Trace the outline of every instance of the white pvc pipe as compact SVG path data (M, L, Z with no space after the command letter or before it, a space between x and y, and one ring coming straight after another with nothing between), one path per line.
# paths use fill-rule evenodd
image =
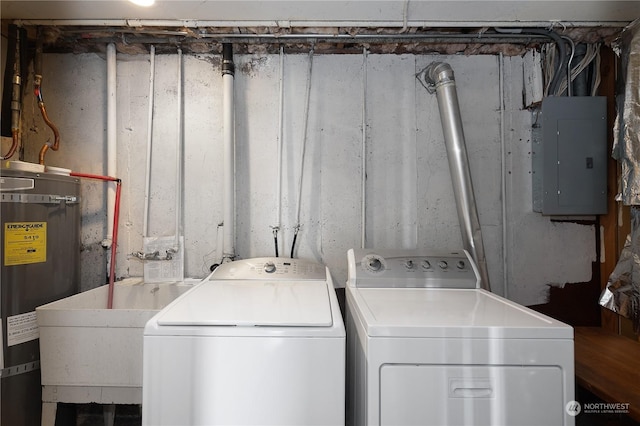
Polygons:
M280 46L280 65L279 88L280 92L279 97L279 118L277 156L277 185L276 198L277 204L275 228L279 232L281 225L281 213L282 203L281 199L282 187L282 179L283 169L282 162L284 115L284 47Z
M149 227L148 223L149 215L150 190L151 184L151 160L152 152L153 130L153 120L154 98L155 92L154 88L155 82L155 48L152 44L150 47L150 64L149 87L149 97L148 120L147 142L145 176L144 214L143 221L143 237L145 238L149 236Z
M182 233L182 191L183 181L182 177L183 147L184 124L183 115L183 74L182 70L183 66L183 61L182 50L178 47L178 75L177 79L178 115L178 135L176 151L176 174L175 217L175 240L173 249L176 253L180 247L180 236Z
M366 248L366 197L367 155L367 147L366 143L367 139L367 111L366 107L367 99L367 55L368 53L366 48L363 48L363 75L362 88L363 94L362 117L362 130L361 175L361 248Z
M114 42L107 45L107 171L107 175L113 177L117 177L117 99L116 95L117 81L116 50ZM115 185L109 185L107 196L107 236L105 241L103 241L103 246L110 248L113 236L113 222L115 199Z
M507 196L507 176L506 165L507 157L506 150L505 127L505 113L504 74L504 57L501 51L499 57L499 91L500 113L500 130L501 152L501 191L502 213L502 245L503 249L502 253L503 269L503 297L508 298L508 257L509 253L508 240L508 219Z
M235 140L234 123L234 77L233 72L223 72L222 80L223 84L223 138L224 186L223 195L224 199L223 216L224 223L223 250L223 261L233 260L235 256L235 231L234 233L235 221L234 213L235 201L234 193L235 187L235 167L234 144Z

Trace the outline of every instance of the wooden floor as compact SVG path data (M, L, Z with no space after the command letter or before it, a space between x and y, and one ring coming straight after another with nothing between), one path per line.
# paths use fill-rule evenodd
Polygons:
M576 383L606 402L628 404L629 417L640 423L640 343L625 337L613 334L596 327L575 327L575 365Z
M586 413L582 412L576 417L575 426L640 426L640 424L627 415L622 414L600 413ZM603 402L604 401L580 386L576 386L576 400L582 404Z

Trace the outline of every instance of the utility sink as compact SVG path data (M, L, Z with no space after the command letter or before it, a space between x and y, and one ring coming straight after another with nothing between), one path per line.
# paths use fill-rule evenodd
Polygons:
M40 337L41 376L43 388L43 402L93 402L105 404L141 404L143 345L143 330L147 321L164 307L193 286L187 283L143 283L141 279L128 279L114 285L113 309L107 309L108 285L103 286L38 307L36 311Z

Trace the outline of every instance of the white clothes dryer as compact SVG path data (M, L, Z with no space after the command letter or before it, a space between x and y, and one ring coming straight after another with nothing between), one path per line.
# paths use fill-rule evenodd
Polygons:
M574 425L574 412L566 408L574 398L574 351L572 327L479 288L479 276L472 260L464 253L439 253L411 250L349 250L348 255L348 279L346 293L347 353L347 425L401 425L442 426L448 425L561 426Z
M278 257L242 260L221 264L209 280L197 285L154 316L147 324L144 332L142 425L343 425L345 418L345 331L330 272L325 266L305 260Z

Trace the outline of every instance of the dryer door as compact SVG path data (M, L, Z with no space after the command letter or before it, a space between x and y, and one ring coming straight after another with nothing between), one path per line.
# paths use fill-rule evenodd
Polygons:
M380 390L381 400L381 425L419 425L426 426L459 425L463 426L478 425L563 425L565 421L562 372L559 367L547 366L476 366L454 365L396 365L383 365L381 372Z

